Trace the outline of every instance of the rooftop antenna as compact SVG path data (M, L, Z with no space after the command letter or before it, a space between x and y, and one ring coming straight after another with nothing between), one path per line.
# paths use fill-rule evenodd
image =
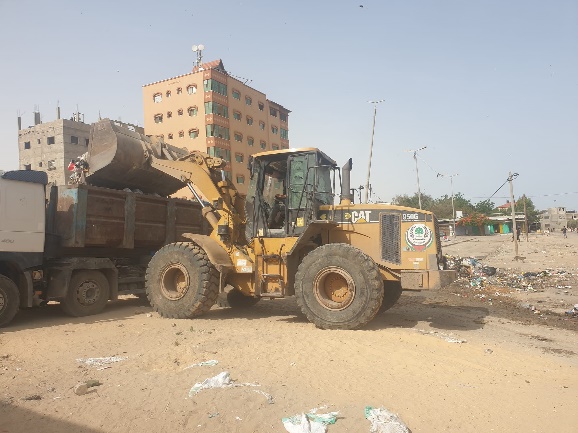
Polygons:
M192 51L197 53L197 56L196 65L201 71L202 57L202 51L205 48L203 44L198 44L200 45L193 45L192 47Z

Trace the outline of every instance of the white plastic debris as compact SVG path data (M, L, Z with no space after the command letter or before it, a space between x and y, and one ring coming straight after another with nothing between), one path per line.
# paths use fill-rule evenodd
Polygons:
M204 389L215 388L221 388L226 387L231 385L231 381L230 376L228 372L224 371L216 376L206 379L201 383L196 383L190 390L188 395L190 399L199 392Z
M188 369L199 366L213 366L218 364L218 360L209 360L193 364L188 366L184 368L185 370Z
M410 431L397 415L383 408L374 408L368 405L365 409L365 417L371 422L370 433L410 433Z
M261 390L252 390L256 393L263 395L267 400L268 404L274 404L274 401L273 396Z
M324 414L317 414L315 408L306 414L304 413L281 419L286 430L290 433L327 433L327 425L335 423L338 412L332 412Z
M97 366L101 367L106 365L123 361L129 358L128 357L118 356L114 356L110 357L90 358L81 359L81 358L76 360L77 362L92 366Z

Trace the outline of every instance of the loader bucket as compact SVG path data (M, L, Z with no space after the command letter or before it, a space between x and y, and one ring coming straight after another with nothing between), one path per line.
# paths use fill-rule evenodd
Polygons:
M185 186L182 181L151 167L148 161L149 156L165 159L177 159L188 154L188 151L167 144L157 137L148 137L119 125L108 119L104 119L92 125L90 136L88 156L89 172L86 176L87 184L116 189L138 189L145 193L158 194L162 196L173 194Z

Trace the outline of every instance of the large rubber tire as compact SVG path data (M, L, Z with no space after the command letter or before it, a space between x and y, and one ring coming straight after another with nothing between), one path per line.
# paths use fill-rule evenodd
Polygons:
M68 291L65 297L60 303L62 309L66 314L77 317L87 316L97 314L103 311L110 297L110 289L108 280L103 273L97 270L78 270L73 273L69 283Z
M149 263L146 274L146 290L149 301L154 310L164 317L181 319L194 317L206 313L215 304L219 291L219 273L211 263L203 249L193 243L187 242L181 242L166 245L155 254Z
M242 309L251 307L257 304L260 300L260 298L245 296L239 289L233 288L229 292L225 293L220 293L217 300L217 306L222 307L237 309Z
M7 325L14 317L18 313L20 300L18 287L16 285L12 280L0 274L0 327Z
M320 328L325 329L355 329L366 325L377 313L381 305L384 293L383 288L383 282L376 263L368 256L360 250L347 244L328 244L315 249L304 258L298 269L295 279L295 293L298 305L310 321Z
M397 281L383 281L384 297L380 308L379 313L385 312L394 306L402 295L402 290L401 283Z

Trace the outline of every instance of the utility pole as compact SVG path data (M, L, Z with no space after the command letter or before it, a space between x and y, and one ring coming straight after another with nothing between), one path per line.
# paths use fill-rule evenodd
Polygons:
M527 243L529 240L529 228L527 214L526 202L526 198L525 194L523 195L524 201L524 214L526 230L526 237Z
M372 160L372 154L374 139L374 135L376 119L377 105L385 100L379 100L377 101L368 101L368 103L373 103L374 107L373 125L372 130L370 150L368 168L367 178L365 188L365 203L368 203L369 198L370 182L370 176Z
M422 209L421 196L420 186L419 179L419 174L417 160L417 152L418 152L427 148L427 146L424 146L419 149L415 150L409 150L406 152L413 152L413 157L415 162L416 170L417 182L418 196L419 208Z
M458 173L450 175L445 175L441 173L438 173L437 176L440 177L448 177L450 178L451 188L451 200L452 208L453 228L453 235L455 238L456 234L456 216L454 202L453 178L454 177L459 175Z
M513 189L513 179L517 177L518 173L512 174L510 171L508 179L510 189L511 207L512 219L513 225L512 223L513 231L513 239L515 250L515 260L518 260L518 242L517 240L515 210L515 205Z

